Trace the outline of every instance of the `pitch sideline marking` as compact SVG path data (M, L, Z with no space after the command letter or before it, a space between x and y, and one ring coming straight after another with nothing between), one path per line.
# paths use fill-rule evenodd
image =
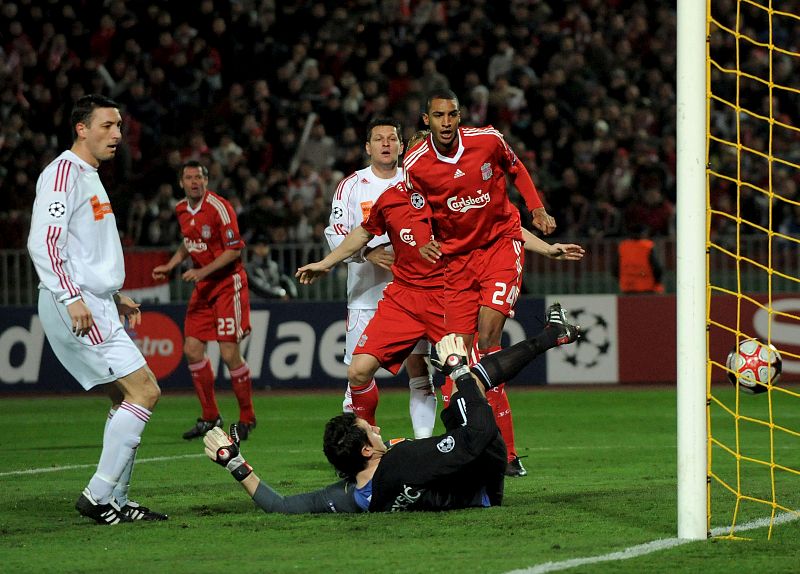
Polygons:
M698 541L689 539L671 538L667 539L661 539L623 549L623 550L601 555L570 559L557 562L547 562L531 567L510 571L505 574L542 574L564 570L579 566L634 558L655 552ZM770 518L762 518L736 526L735 532L746 531L769 526ZM786 513L775 516L774 525L786 523L800 518L797 514ZM713 528L711 532L712 536L721 536L730 532L730 526Z
M92 468L97 467L97 462L89 464L82 464L35 468L29 469L0 472L0 477L24 475L32 475L71 470L75 469ZM205 456L204 452L199 454L188 454L136 459L135 464L154 462L159 462L190 458L196 458ZM305 452L300 450L289 450L283 452L290 453L294 453Z
M8 476L38 474L76 469L91 468L97 467L97 462L90 464L83 464L48 467L37 468L22 470L9 471L0 473L0 477ZM156 457L137 459L135 464L151 462L159 462L179 459L201 457L206 455L201 453L199 454L189 454L169 456Z

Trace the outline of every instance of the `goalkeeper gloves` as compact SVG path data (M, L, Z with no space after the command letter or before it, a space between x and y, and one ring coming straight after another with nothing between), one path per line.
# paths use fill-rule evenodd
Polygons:
M240 442L237 429L234 423L230 429L230 436L218 427L215 427L208 431L204 437L205 453L211 460L224 467L240 482L252 473L252 467L246 462L241 453L239 446Z
M442 338L435 346L438 357L438 359L432 357L431 362L436 369L455 380L466 374L470 374L470 369L468 363L466 348L462 339L451 333Z

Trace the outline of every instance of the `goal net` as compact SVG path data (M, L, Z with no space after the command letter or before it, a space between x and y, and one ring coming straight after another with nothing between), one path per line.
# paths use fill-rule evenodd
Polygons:
M754 521L766 519L770 538L776 521L800 514L800 389L792 383L800 371L800 276L797 265L800 260L800 33L800 3L768 0L709 0L707 114L707 251L708 367L707 371L708 477L708 527L726 525L726 537L735 537ZM756 396L726 382L730 372L725 365L726 354L742 340L753 336L775 345L783 357L783 374L779 382Z

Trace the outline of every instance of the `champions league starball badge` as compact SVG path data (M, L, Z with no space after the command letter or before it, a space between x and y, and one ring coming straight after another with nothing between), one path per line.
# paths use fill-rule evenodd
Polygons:
M56 201L52 203L48 206L48 213L54 218L60 218L64 216L66 211L65 205L61 202Z

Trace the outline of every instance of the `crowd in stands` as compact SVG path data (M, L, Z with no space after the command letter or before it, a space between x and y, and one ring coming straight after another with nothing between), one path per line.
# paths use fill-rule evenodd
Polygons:
M406 137L420 127L424 96L430 89L448 87L460 95L464 125L492 125L501 131L527 166L557 223L559 238L614 237L626 233L626 221L643 222L656 237L674 233L676 141L676 9L671 0L509 0L199 0L195 2L112 0L93 2L70 0L0 0L0 225L0 247L23 247L38 171L71 143L69 112L75 99L90 91L106 94L123 104L125 144L113 164L102 170L126 246L172 246L179 237L173 207L181 195L176 178L177 168L185 160L198 159L210 167L210 188L228 198L238 211L244 238L267 237L274 244L320 240L329 215L330 199L339 178L365 165L365 126L372 116L394 116L402 122Z

